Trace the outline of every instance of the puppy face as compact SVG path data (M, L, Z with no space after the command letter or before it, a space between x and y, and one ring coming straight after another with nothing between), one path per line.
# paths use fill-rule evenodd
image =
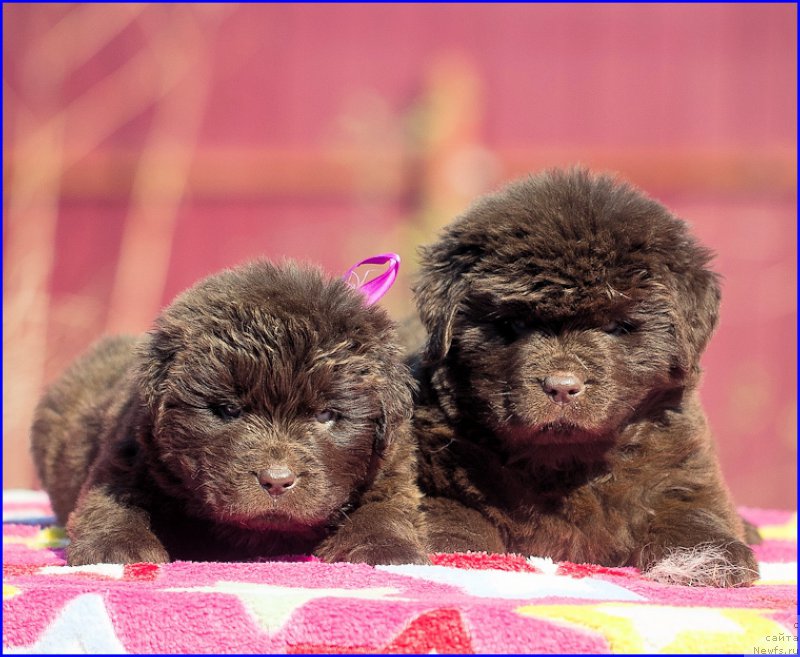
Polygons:
M141 387L153 418L153 444L146 447L166 467L168 488L188 500L193 514L250 529L301 529L326 524L374 474L378 455L390 445L395 431L410 415L409 381L394 345L391 325L383 310L364 306L360 294L338 281L326 281L317 271L259 263L212 277L181 296L162 316L142 354Z
M698 371L698 359L716 323L719 292L714 274L704 268L711 255L692 240L682 222L632 188L605 177L593 177L582 171L553 172L516 183L480 201L446 230L442 240L423 251L423 265L416 292L419 311L430 337L424 359L439 370L439 382L452 393L456 409L512 442L529 445L596 442L609 439L655 395L679 385Z

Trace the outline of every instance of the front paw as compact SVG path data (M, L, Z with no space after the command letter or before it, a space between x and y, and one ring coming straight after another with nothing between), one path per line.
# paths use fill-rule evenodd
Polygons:
M759 578L758 564L752 551L748 546L737 540L732 539L726 542L710 542L691 547L679 547L665 548L662 556L646 568L645 576L649 579L663 583L696 586L732 587L747 586Z
M352 545L331 541L317 550L317 556L328 562L339 562L364 563L372 565L431 564L425 551L419 546L413 543L402 541L389 542L385 541L367 542L357 545Z
M107 563L123 564L134 563L165 563L170 561L169 555L165 549L155 537L140 538L135 541L120 541L108 538L94 539L79 539L71 541L66 550L66 557L68 565L73 566Z

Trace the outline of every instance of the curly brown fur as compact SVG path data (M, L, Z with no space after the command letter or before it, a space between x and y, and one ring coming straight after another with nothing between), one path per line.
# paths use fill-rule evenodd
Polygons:
M422 250L422 265L415 292L419 313L429 335L426 347L411 360L421 387L414 422L420 446L420 476L434 549L510 551L613 566L634 565L646 570L680 550L703 545L716 560L714 568L695 569L684 578L685 583L730 586L748 584L757 578L757 566L724 483L697 393L700 357L716 325L720 293L716 275L707 267L712 253L697 244L682 221L632 187L608 177L579 170L549 172L521 180L479 200L448 227L437 242ZM673 557L669 581L681 580Z
M384 563L426 562L424 530L416 481L416 455L410 432L411 380L395 342L394 328L382 308L366 306L359 292L310 268L258 262L211 276L178 297L144 338L107 338L81 359L46 393L37 410L32 433L32 447L39 474L50 495L58 520L66 524L71 542L67 550L68 564L175 560L228 560L312 552L324 559Z

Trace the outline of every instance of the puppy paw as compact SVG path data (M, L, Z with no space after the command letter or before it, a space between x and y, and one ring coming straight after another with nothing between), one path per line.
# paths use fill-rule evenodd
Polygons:
M666 548L664 556L652 564L644 573L647 578L661 583L696 586L734 587L751 585L759 576L758 565L751 549L743 543L734 540L723 544L707 543L692 547L682 547Z
M430 560L424 550L415 544L402 542L397 542L390 544L382 543L362 544L357 546L335 545L328 545L325 549L317 550L317 556L326 561L331 562L341 561L355 563L364 563L372 565L430 564Z
M749 545L757 545L762 543L763 539L757 527L752 523L746 519L742 518L744 530L745 543Z
M426 514L428 543L431 551L448 553L473 551L477 552L498 553L506 552L505 543L498 530L483 514L474 509L466 507L454 500L433 497L424 499L422 506Z
M79 539L71 542L66 549L67 565L74 566L107 563L123 564L134 563L165 563L170 561L169 555L162 545L153 537L151 541L125 542L113 542L88 541Z

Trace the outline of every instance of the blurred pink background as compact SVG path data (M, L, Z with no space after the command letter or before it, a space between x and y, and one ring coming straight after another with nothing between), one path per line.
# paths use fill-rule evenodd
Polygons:
M702 391L729 484L741 505L796 508L796 5L720 4L398 5L258 5L4 4L4 488L36 485L26 446L32 411L40 392L72 359L105 332L142 332L175 294L210 272L258 256L298 258L317 262L336 275L364 256L393 249L404 257L400 281L382 302L398 320L411 311L410 276L416 267L415 246L427 242L477 195L525 172L578 162L627 177L690 222L701 239L718 253L716 264L724 279L721 323L704 360L706 374Z

